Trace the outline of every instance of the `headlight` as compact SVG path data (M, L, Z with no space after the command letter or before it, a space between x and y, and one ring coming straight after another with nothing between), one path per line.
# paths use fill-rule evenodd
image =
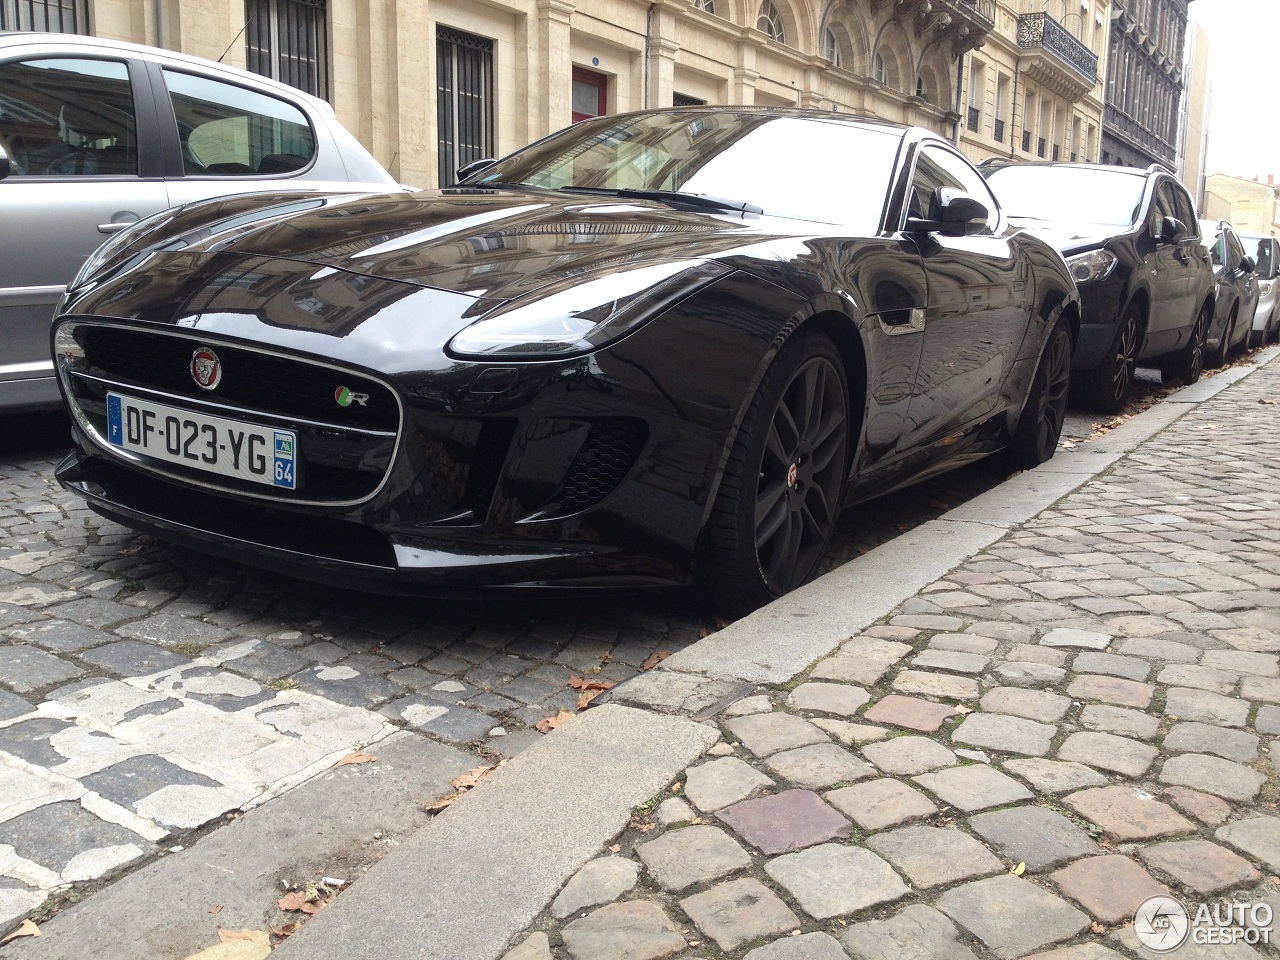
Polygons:
M140 234L150 229L154 224L172 213L172 209L165 209L152 215L139 220L111 236L86 260L68 287L69 292L76 290L90 281Z
M1270 295L1272 290L1273 281L1262 281L1259 286L1260 296L1262 297L1266 297Z
M491 359L553 359L596 350L624 336L692 292L731 271L728 267L709 261L680 261L614 272L591 279L573 277L507 303L455 335L447 347L452 354Z
M1111 273L1117 262L1116 256L1105 250L1098 250L1071 257L1066 260L1070 273L1078 285L1103 279Z
M57 327L53 336L53 350L55 359L61 368L73 370L83 370L86 366L84 349L74 336L73 331L73 324L66 323Z

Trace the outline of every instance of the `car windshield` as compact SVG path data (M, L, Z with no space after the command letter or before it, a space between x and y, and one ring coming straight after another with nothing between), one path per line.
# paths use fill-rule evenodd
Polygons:
M1014 164L1000 168L988 174L988 181L1009 216L1051 221L1128 226L1138 221L1146 177L1112 170Z
M498 185L538 188L613 191L665 191L723 199L758 206L768 215L844 225L857 233L878 233L889 183L901 139L900 131L861 126L843 121L754 113L677 112L587 120L510 156L466 181L468 186ZM815 162L825 169L840 169L839 177L814 176Z

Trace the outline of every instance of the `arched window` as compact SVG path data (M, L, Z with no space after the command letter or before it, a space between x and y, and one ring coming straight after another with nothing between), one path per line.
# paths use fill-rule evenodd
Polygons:
M774 41L785 44L785 32L781 15L771 0L762 0L757 19L757 28L768 35Z
M874 57L873 64L873 77L878 83L887 84L887 69L885 61L881 53L877 52Z
M693 0L693 4L696 8L713 15L716 13L714 0Z
M823 57L834 66L839 67L843 66L839 44L835 32L829 27L824 31L823 44Z

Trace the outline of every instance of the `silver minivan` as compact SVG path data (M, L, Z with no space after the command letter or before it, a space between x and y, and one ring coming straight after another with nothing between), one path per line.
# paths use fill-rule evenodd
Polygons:
M399 189L392 178L340 123L327 103L281 83L201 59L138 45L58 34L0 33L0 411L32 410L60 406L48 340L52 315L67 285L90 254L112 234L149 215L190 201L252 191L310 189L336 191Z

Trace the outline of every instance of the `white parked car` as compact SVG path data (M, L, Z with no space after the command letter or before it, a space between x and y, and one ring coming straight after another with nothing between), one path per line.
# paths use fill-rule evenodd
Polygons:
M61 404L50 355L49 336L52 315L67 285L90 254L111 235L142 218L188 202L238 193L302 189L380 192L398 188L393 179L339 122L328 104L287 85L205 60L138 45L48 33L0 33L0 298L0 412L52 408Z
M1246 249L1255 259L1260 292L1259 301L1253 319L1248 341L1249 347L1255 347L1280 338L1280 312L1277 308L1277 301L1280 297L1280 243L1274 236L1257 234L1240 233L1239 236Z

